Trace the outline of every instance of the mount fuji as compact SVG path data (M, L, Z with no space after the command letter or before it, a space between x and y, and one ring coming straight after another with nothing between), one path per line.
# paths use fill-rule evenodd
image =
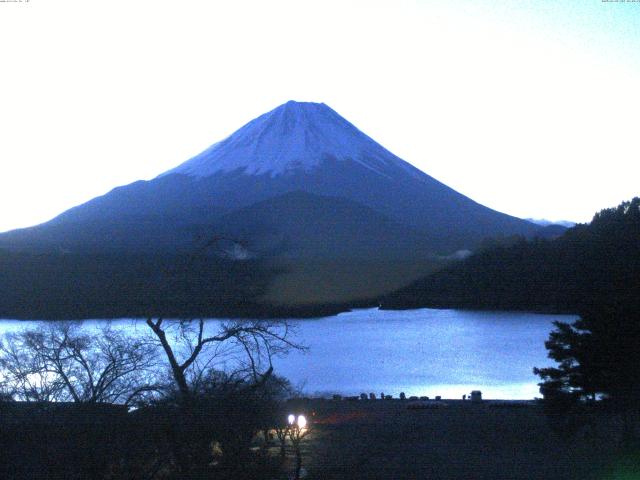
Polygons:
M253 120L198 155L151 180L133 182L69 210L46 223L0 235L0 246L6 251L93 254L190 254L202 241L215 235L230 239L221 249L235 259L266 259L278 263L288 281L276 278L269 289L281 302L280 294L296 285L295 303L332 301L375 295L413 280L395 268L401 264L410 265L414 275L416 262L443 258L461 250L474 250L485 238L519 235L531 237L542 227L483 206L443 184L388 151L325 104L290 101ZM301 271L331 272L321 279L298 276ZM330 285L330 294L314 295L312 284ZM368 292L365 286L371 284L372 270L383 286ZM358 265L369 265L359 272ZM299 293L302 284L306 293Z

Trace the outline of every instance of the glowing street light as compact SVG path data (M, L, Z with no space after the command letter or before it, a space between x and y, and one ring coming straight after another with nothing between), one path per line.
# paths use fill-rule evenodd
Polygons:
M309 429L307 427L307 420L305 416L301 414L297 416L290 414L288 417L289 426L288 433L296 455L296 464L295 479L299 480L302 464L302 460L300 446L301 440L309 433Z
M303 429L306 427L307 421L305 416L303 415L299 415L297 421L297 422L299 429Z

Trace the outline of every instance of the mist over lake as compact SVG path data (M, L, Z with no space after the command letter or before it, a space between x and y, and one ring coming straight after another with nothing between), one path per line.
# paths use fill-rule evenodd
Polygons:
M398 311L387 311L375 309L361 309L316 319L291 319L297 331L296 339L308 347L308 352L295 352L274 360L276 373L285 377L309 395L328 394L356 395L361 393L390 394L397 397L401 391L409 395L441 396L445 398L458 398L474 389L482 390L484 398L517 399L531 399L539 395L537 383L540 379L532 374L532 368L551 365L544 346L554 320L573 321L575 316L511 312L422 309ZM31 327L40 322L4 320L0 324L0 333ZM130 330L132 334L148 332L142 321L122 319L111 322ZM207 326L213 331L222 319L209 319ZM100 325L107 320L86 320L84 326Z

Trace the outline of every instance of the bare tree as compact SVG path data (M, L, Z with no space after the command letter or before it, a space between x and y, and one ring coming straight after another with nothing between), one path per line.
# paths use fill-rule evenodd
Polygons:
M134 338L108 325L94 331L71 322L58 322L33 329L7 334L0 342L0 367L5 391L11 393L14 398L27 401L45 401L102 402L129 404L150 392L158 390L160 386L155 382L157 357L156 346L143 339Z
M238 478L243 478L239 471L250 467L250 445L255 433L266 428L272 415L274 400L277 392L287 387L288 383L273 374L272 359L293 349L303 348L291 339L291 326L284 321L250 321L240 320L224 322L199 320L168 320L160 318L147 318L146 322L151 337L162 351L168 364L172 387L155 405L159 408L147 410L148 415L158 415L154 424L163 424L163 449L169 453L173 467L183 478L194 478L207 472L212 475L213 470L220 469L238 473ZM212 444L217 444L223 453L221 462L213 463Z
M63 386L59 378L46 373L47 367L40 356L33 356L29 344L29 340L26 332L19 334L7 334L0 342L0 366L2 378L2 386L3 392L7 397L25 401L54 401L61 397Z
M173 380L182 398L187 398L193 393L198 391L202 381L211 379L210 371L221 370L226 372L225 380L233 379L243 382L257 383L265 381L273 372L272 359L293 349L305 348L292 340L292 326L285 321L261 320L237 320L221 323L215 332L207 332L205 320L169 320L148 318L146 322L164 352L170 367Z

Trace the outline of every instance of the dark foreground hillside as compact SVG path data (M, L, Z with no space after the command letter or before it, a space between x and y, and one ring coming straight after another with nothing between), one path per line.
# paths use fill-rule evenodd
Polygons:
M578 225L568 230L556 240L520 240L511 245L488 248L439 272L421 279L385 298L382 305L387 308L444 307L574 312L586 305L596 303L613 295L636 296L640 294L640 198L635 198L614 208L606 209L596 214L590 224Z
M317 424L306 446L308 479L321 479L422 479L437 480L460 479L489 480L551 480L640 478L640 465L632 453L623 453L619 448L619 425L615 417L600 414L592 416L593 424L572 438L552 429L553 419L547 418L539 404L504 404L485 402L479 405L458 401L431 402L431 409L407 410L407 403L399 400L347 402L312 401L306 405L316 411Z
M587 426L571 437L553 429L554 419L545 415L541 405L522 402L473 404L469 401L430 401L425 409L408 409L408 401L394 400L295 400L282 405L282 412L305 413L311 422L311 428L301 443L302 477L311 480L408 480L421 479L438 480L459 479L490 480L565 480L630 479L639 478L640 468L633 450L624 451L619 447L620 423L615 415L594 412ZM176 479L169 467L155 468L154 463L170 454L168 439L177 427L166 420L158 422L153 416L130 413L111 405L62 405L44 412L25 406L0 414L1 472L4 478L21 479L81 478L86 479ZM277 438L265 445L263 433L257 431L248 454L232 472L224 467L226 457L212 446L216 463L198 478L283 480L294 477L295 459L293 444L287 442L284 459ZM228 430L242 423L241 412L225 417ZM213 415L209 420L219 422L221 417Z

